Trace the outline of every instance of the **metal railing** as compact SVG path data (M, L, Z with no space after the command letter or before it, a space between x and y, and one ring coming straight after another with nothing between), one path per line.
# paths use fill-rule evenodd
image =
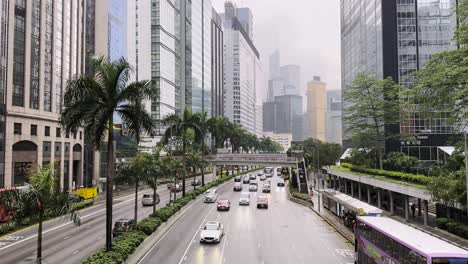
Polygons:
M204 157L208 161L243 161L274 162L295 162L298 160L297 159L293 157L289 157L285 154L220 154L216 155L208 155Z

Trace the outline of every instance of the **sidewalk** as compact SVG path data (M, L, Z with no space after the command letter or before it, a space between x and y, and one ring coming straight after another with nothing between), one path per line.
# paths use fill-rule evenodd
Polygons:
M322 202L321 200L320 205L320 210L318 206L319 205L318 200L318 194L314 189L312 197L313 205L312 210L316 213L321 217L329 224L339 233L351 243L354 244L354 235L352 229L349 228L344 225L341 219L332 213L327 209L323 207Z

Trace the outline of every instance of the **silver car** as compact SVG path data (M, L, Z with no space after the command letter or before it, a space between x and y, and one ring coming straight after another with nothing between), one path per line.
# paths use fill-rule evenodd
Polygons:
M249 187L249 191L252 192L256 192L258 190L258 186L257 182L250 182Z
M156 199L153 198L153 194L144 194L142 200L142 205L145 206L152 206L156 204L159 204L160 200L159 194L156 194Z
M207 203L212 203L216 202L217 198L217 190L213 189L211 189L207 191L206 190L205 195L204 202Z

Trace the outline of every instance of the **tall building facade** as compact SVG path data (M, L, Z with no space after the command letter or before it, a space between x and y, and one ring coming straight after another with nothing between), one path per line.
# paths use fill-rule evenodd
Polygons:
M223 62L224 64L223 55L224 52L223 47L223 39L224 41L222 26L222 20L218 13L212 8L211 38L211 59L212 57L211 63L212 83L211 87L212 89L211 96L212 94L211 105L212 103L211 110L212 108L211 116L215 117L224 115L224 77Z
M326 100L326 83L321 81L320 77L314 76L312 81L308 82L307 89L307 137L311 137L325 142L325 127L326 121L325 121L327 105Z
M92 65L90 62L93 57L106 56L110 62L127 57L126 36L127 23L126 0L87 0L85 4L86 12L85 28L86 56L86 74L91 75L93 72ZM105 178L107 174L107 153L101 147L101 151L96 150L92 142L88 142L85 136L84 156L85 160L84 177L84 186L90 186L95 184L99 178ZM120 117L115 115L114 122L121 122Z
M434 53L457 48L452 40L453 33L456 26L456 14L455 10L456 0L439 0L435 1L421 0L411 0L407 1L393 0L386 1L380 0L365 1L355 0L341 1L341 32L342 54L342 86L344 92L347 85L352 82L357 74L361 72L373 72L377 77L382 78L390 77L401 85L411 88L414 82L413 74L424 66ZM426 116L422 113L406 112L401 114L402 118L399 125L386 127L386 133L408 135L414 135L417 139L413 141L404 141L388 140L385 145L386 151L401 151L423 160L436 160L437 146L445 146L450 135L454 133L448 121L450 113L441 111L437 118ZM352 147L350 126L344 120L343 125L344 147ZM343 105L345 111L348 105L345 99Z
M225 13L222 15L223 19L224 43L224 83L225 95L224 106L225 116L235 123L239 124L248 131L255 134L261 123L256 117L256 112L260 110L257 106L258 103L256 94L261 90L262 70L260 64L260 56L256 48L249 35L239 20L238 13L238 9L232 2L225 2Z
M296 65L285 65L280 67L280 75L283 82L283 89L282 93L285 95L290 95L288 94L297 95L302 95L301 83L300 72L300 66ZM280 95L282 94L277 94Z
M342 113L341 108L342 110L341 91L339 90L327 90L327 99L326 122L326 134L325 138L326 142L342 144Z
M166 127L161 122L168 114L181 113L186 106L194 112L205 111L211 114L212 101L212 47L211 43L212 11L211 0L204 0L191 2L187 0L174 2L162 1L148 1L128 0L127 5L128 18L127 27L127 36L128 60L135 69L134 80L155 80L158 92L152 99L145 102L145 106L156 124L155 137L144 136L140 144L141 151L151 151L160 139Z
M26 1L3 0L0 5L0 154L0 188L24 185L27 181L26 175L29 169L54 162L54 170L56 174L56 182L60 190L67 190L82 184L83 160L83 131L80 129L71 135L64 133L59 122L59 116L63 108L63 95L67 81L84 72L85 63L84 58L85 45L84 40L84 0L63 1L59 0Z

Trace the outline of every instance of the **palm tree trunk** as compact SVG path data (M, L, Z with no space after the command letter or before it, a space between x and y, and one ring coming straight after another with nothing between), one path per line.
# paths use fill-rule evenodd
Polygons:
M182 136L183 142L183 155L182 157L183 163L182 184L182 197L185 197L185 193L186 191L185 187L186 169L186 142L185 131L184 131Z
M135 187L135 199L134 204L135 202L134 207L134 216L135 224L137 224L138 208L138 180L136 180Z
M107 146L108 154L108 164L107 168L106 191L106 250L108 251L112 250L112 211L113 201L112 203L113 195L113 189L114 167L115 162L114 157L113 134L113 116L109 117L108 138Z
M156 212L156 199L157 189L156 191L157 187L157 179L155 183L155 188L153 188L153 216L155 216Z
M202 186L206 185L205 184L204 169L204 136L202 139L202 150L201 157L202 161L201 172L201 178Z
M36 262L37 264L41 264L42 262L42 220L43 222L42 215L42 209L40 209L39 211L39 215L38 232L37 249L37 258Z

